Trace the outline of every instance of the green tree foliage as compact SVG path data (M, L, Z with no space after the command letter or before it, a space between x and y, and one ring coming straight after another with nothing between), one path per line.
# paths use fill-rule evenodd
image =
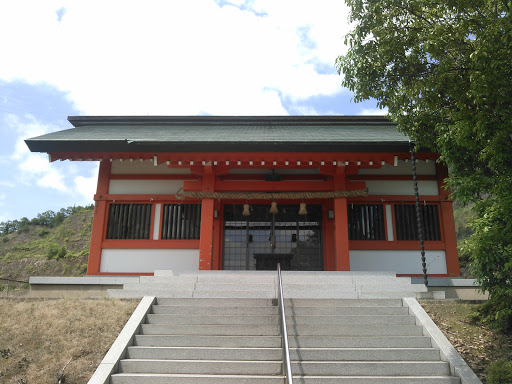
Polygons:
M61 209L56 213L50 210L39 214L34 219L28 220L25 216L20 220L9 220L4 222L0 222L0 233L6 235L10 233L19 231L21 232L29 230L29 226L33 226L54 227L62 223L65 218L72 214L85 210L89 210L93 209L93 205L83 207L81 206L75 206Z
M448 165L450 172L449 184L453 198L464 204L472 202L477 215L472 224L473 234L462 246L461 252L471 256L474 271L482 287L490 293L494 319L503 327L512 329L512 73L512 2L505 0L346 0L351 9L350 18L355 28L345 37L349 52L337 58L337 69L344 76L342 84L353 91L355 102L375 98L381 108L387 107L392 121L419 146L426 147L441 154L441 161Z
M489 384L503 384L512 383L512 361L507 361L502 359L496 361L489 366L486 370L487 376L485 381Z

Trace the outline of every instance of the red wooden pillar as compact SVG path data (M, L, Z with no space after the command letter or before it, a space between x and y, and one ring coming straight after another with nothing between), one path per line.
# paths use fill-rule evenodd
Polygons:
M219 200L214 200L214 213L217 212L217 218L214 217L213 232L213 255L212 268L210 269L217 270L221 270L222 261L221 258L221 248L222 238L221 236L222 232L221 223L222 225L221 219L222 215L221 214L221 205Z
M451 200L449 200L449 191L446 187L445 179L448 178L448 170L444 165L436 164L436 171L438 186L438 193L446 200L442 200L440 204L443 233L443 237L445 244L445 252L447 271L448 276L460 276L460 271L456 235L453 212L453 205Z
M95 205L91 235L87 272L88 275L98 274L100 271L102 244L107 217L107 201L101 200L96 200ZM100 199L102 199L102 196L108 194L111 169L111 163L107 161L100 162L97 189L97 194Z
M460 271L458 254L455 228L453 212L452 201L441 201L441 216L443 224L442 227L444 230L445 249L447 270L447 274L450 276L460 276Z
M201 218L201 226L199 250L199 270L212 270L213 254L213 240L214 218L214 199L202 199Z
M348 226L348 219L347 198L335 198L334 201L335 229L335 264L334 266L336 271L349 271L350 269L349 249Z
M214 217L215 203L214 199L202 199L201 218L201 226L199 250L199 270L211 270L213 265L214 246L213 245L214 223ZM202 183L202 190L206 192L213 192L215 189L215 174L212 166L203 166Z

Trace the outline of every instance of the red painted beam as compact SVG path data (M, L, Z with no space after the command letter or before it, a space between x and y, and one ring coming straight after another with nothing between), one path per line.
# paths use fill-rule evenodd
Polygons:
M100 200L95 202L95 206L92 227L87 272L88 275L98 274L100 270L102 246L106 224L108 206L106 201ZM111 167L111 162L100 162L97 189L97 195L106 195L108 192Z
M349 247L348 228L348 219L347 198L335 198L334 201L335 229L335 246L336 250L335 257L335 270L340 271L349 271L350 269Z
M211 270L213 262L213 240L214 218L214 199L202 199L201 218L201 224L199 250L199 270Z

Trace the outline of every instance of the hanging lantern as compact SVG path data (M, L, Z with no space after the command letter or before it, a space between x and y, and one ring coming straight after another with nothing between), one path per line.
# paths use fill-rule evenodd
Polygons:
M270 213L275 214L277 214L278 213L277 204L274 200L271 204Z
M250 208L249 204L244 204L243 207L243 216L250 216Z
M307 215L308 211L307 213L306 207L306 203L300 203L299 215Z

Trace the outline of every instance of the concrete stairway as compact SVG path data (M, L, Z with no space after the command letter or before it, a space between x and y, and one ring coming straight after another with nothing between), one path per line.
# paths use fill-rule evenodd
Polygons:
M281 338L279 332L278 308L274 299L238 298L158 298L134 338L133 346L128 347L125 358L120 361L118 372L111 376L111 384L172 383L179 384L192 383L283 384ZM432 348L431 338L423 335L423 327L416 324L416 319L402 303L402 299L285 299L294 383L308 384L361 383L406 383L459 384L461 379L450 376L449 363L441 361L439 349Z
M277 298L277 275L275 271L198 271L175 274L171 271L155 271L154 276L141 276L139 282L125 284L122 290L108 290L108 295L112 297L125 298L138 298L149 295L162 298ZM333 272L325 271L319 272L283 271L283 288L286 292L286 297L291 298L351 299L360 298L394 298L411 297L420 298L428 294L427 290L422 284L411 284L411 277L398 277L392 272Z
M135 336L134 346L128 348L126 359L120 361L119 372L111 377L111 384L167 383L194 384L238 383L247 384L283 383L281 338L279 334L278 309L273 303L273 299L178 299L168 299L162 298L152 307L151 314L147 315L146 324L142 324L140 334Z
M460 379L450 376L449 363L441 361L439 349L432 348L431 338L423 336L423 328L416 324L415 317L410 315L408 309L402 305L402 299L360 299L334 300L288 299L286 303L292 372L296 376L295 383L330 383L408 383L451 384L460 383Z

